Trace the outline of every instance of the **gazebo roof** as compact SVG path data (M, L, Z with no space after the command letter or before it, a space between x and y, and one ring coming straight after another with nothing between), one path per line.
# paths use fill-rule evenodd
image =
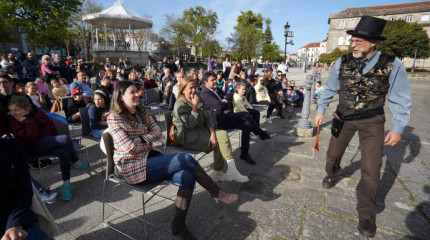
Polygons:
M122 1L118 0L113 6L98 13L89 14L83 17L83 21L95 26L100 27L104 27L105 25L109 28L122 29L128 29L129 27L133 29L152 28L152 19L150 18L143 17L139 15L124 5Z

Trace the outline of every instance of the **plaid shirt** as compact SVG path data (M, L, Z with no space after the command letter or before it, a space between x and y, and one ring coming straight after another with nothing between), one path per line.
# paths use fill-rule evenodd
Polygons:
M112 136L114 144L114 161L119 171L123 176L126 182L130 184L136 184L146 180L146 163L149 152L153 148L151 143L161 139L161 130L149 114L146 115L149 120L149 126L145 126L142 120L138 118L139 120L131 125L126 122L118 113L110 113L107 119L108 127L109 125L108 131ZM139 137L140 136L145 139L148 143L143 143Z

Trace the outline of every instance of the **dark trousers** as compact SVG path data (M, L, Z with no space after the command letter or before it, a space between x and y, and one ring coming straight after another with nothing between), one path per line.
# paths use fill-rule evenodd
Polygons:
M282 103L276 102L277 101L273 102L273 100L269 105L267 111L267 117L270 117L271 116L274 109L276 108L278 112L278 115L281 116L282 116Z
M235 113L219 114L217 117L217 129L238 129L242 130L241 139L241 154L247 154L249 150L250 132L254 132L255 134L259 134L263 131L258 125L253 118L248 112L238 112L240 113Z
M376 215L377 211L376 206L376 195L380 179L380 171L382 163L382 155L384 136L384 131L385 115L379 115L374 117L366 119L350 121L345 121L338 138L331 136L329 147L327 152L326 167L326 171L329 176L333 176L339 169L341 160L346 148L356 131L358 131L361 153L361 178L356 188L357 202L357 210L359 215L366 218Z
M77 162L79 159L73 147L72 141L70 137L66 135L59 135L57 136L51 136L43 137L38 140L31 145L28 150L30 154L37 155L43 155L52 154L60 159L60 167L62 174L62 180L70 180L70 175L71 163Z
M259 127L260 125L260 112L254 109L247 109L248 112L252 117L257 124Z

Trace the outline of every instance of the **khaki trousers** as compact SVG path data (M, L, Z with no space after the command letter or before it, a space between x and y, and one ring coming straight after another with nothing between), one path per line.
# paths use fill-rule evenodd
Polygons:
M214 151L214 169L215 171L219 171L223 170L225 160L229 160L234 158L233 157L232 149L228 134L225 130L215 130L216 138L217 138L218 146Z
M382 153L384 137L384 131L385 115L379 115L374 117L366 119L349 121L345 121L338 138L331 136L329 147L327 152L326 167L326 171L329 176L333 176L337 172L340 167L340 162L345 150L356 131L358 131L361 153L361 178L356 188L357 204L356 208L360 216L368 218L377 214L376 204L376 195L380 179L380 171L382 163Z

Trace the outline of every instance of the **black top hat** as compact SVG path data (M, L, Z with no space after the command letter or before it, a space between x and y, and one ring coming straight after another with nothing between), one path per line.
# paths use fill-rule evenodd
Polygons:
M346 33L351 35L354 36L361 37L369 39L383 40L387 39L381 35L387 21L383 19L373 17L369 16L362 16L355 29L346 31Z

